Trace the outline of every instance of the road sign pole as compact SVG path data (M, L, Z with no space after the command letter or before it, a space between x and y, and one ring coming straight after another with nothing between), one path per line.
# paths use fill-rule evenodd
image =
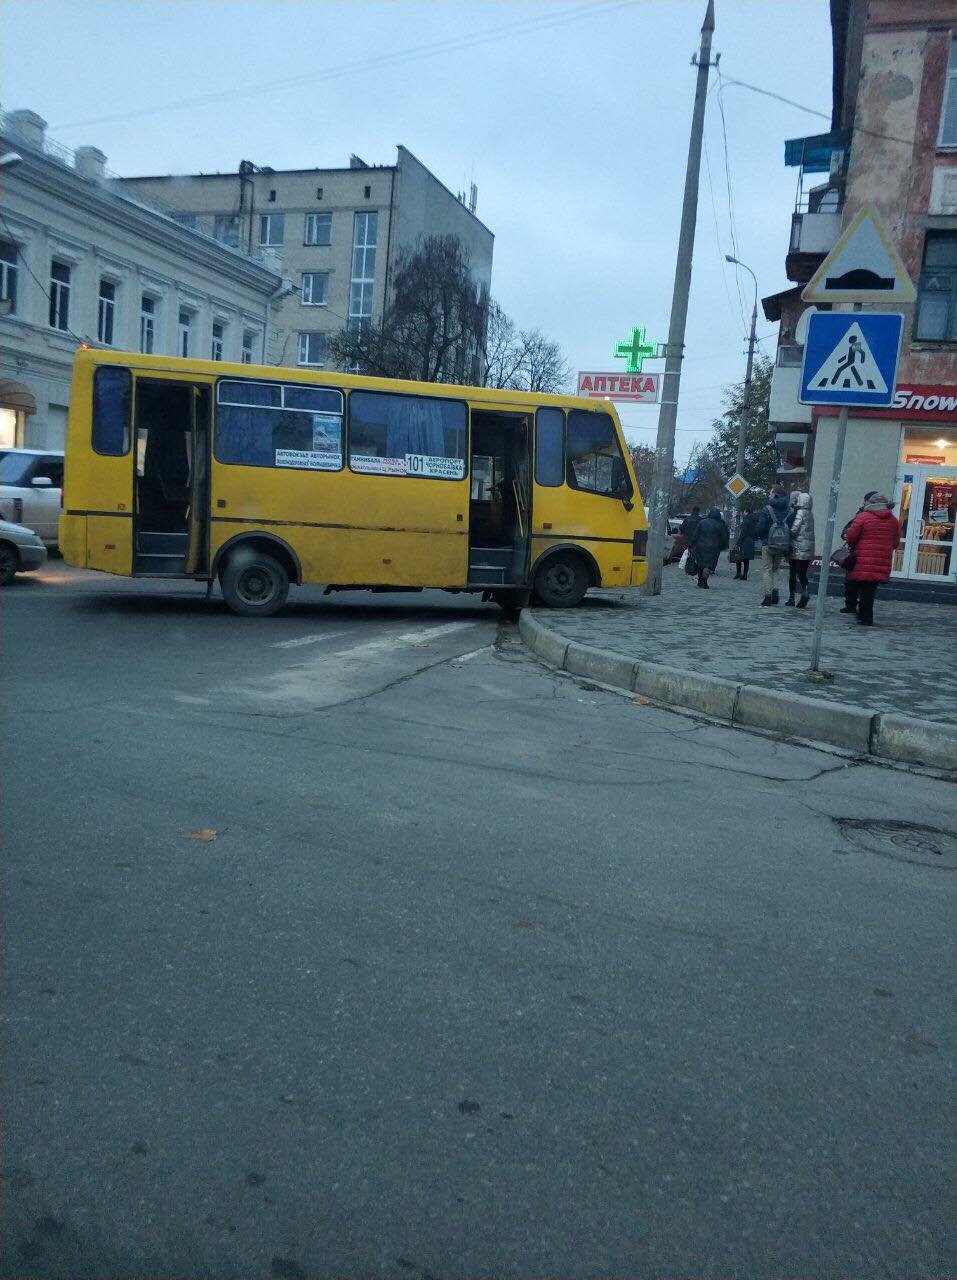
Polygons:
M810 666L812 672L820 672L820 659L830 567L830 559L834 545L834 534L849 410L845 407L840 410L829 494L817 598L816 602Z

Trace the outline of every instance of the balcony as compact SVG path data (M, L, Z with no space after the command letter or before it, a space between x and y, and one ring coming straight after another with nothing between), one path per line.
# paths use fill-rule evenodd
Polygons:
M851 138L850 133L844 131L788 141L785 148L785 163L799 169L795 210L792 219L791 237L785 266L788 279L796 283L805 284L840 237L842 226L842 213ZM828 175L824 183L817 180L818 173ZM807 177L818 184L808 186Z
M775 427L785 424L803 424L809 427L812 422L812 407L798 402L801 377L801 366L799 361L797 364L777 364L772 373L769 402L769 422ZM798 348L782 348L782 352L800 351Z

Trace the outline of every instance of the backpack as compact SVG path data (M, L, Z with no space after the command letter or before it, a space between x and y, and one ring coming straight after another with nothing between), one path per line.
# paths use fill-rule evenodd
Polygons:
M771 525L765 543L768 550L777 553L789 551L791 542L791 531L786 522L786 516L780 520L769 505L766 509L771 517Z

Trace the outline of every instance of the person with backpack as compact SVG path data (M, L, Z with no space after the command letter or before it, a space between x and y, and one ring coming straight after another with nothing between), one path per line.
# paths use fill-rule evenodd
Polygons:
M729 529L718 508L712 508L698 523L692 533L689 543L689 554L694 557L697 564L697 587L708 588L708 578L716 568L721 551L729 546Z
M861 512L857 514L847 528L845 537L855 554L854 564L847 574L847 588L852 590L856 600L858 624L868 626L873 626L873 605L878 584L889 581L894 552L900 540L900 525L892 510L892 503L882 494L872 493Z
M789 593L785 605L805 608L809 602L808 583L808 568L815 552L815 534L811 495L803 491L794 491L791 498L794 514L791 530ZM795 603L795 590L800 583L800 599Z
M767 504L758 517L756 536L763 540L762 563L765 592L761 606L770 606L779 604L778 580L782 566L789 558L791 543L791 524L795 514L791 507L783 485L774 485Z

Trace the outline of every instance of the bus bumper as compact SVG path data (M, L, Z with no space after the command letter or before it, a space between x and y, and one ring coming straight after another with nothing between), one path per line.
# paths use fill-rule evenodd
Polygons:
M59 519L58 539L61 555L65 562L76 567L87 567L87 516L81 515L62 514Z
M640 586L646 581L648 572L647 558L640 558L632 559L630 585L633 586Z

